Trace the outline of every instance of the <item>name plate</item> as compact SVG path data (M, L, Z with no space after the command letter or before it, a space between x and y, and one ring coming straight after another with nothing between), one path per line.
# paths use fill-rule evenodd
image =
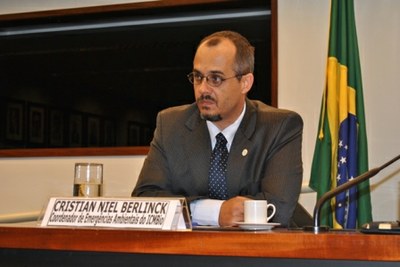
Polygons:
M40 226L104 227L121 228L156 229L161 230L191 230L191 224L185 198L86 198L74 197L70 198L56 197L52 197L49 201Z

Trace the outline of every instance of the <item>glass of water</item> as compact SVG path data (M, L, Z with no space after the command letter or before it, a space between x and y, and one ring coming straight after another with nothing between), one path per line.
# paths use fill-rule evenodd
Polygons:
M84 197L101 197L103 189L103 164L97 163L75 163L75 171L73 192L73 196Z

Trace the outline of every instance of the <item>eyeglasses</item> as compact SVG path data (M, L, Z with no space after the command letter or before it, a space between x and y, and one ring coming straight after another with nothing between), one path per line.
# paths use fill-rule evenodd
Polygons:
M212 73L208 75L204 76L204 75L198 72L192 72L188 74L187 77L190 82L195 85L200 85L204 79L206 80L207 84L213 87L219 87L224 81L229 79L241 77L243 75L239 74L231 77L225 78L218 74L214 74Z

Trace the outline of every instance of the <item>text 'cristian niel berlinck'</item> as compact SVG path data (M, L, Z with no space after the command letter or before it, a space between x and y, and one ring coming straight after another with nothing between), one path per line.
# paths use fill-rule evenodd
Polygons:
M156 225L160 225L164 222L167 212L169 203L160 201L102 201L79 200L57 200L54 205L49 221L52 222L83 223L96 225L100 223L103 224L132 224L147 225L151 224Z

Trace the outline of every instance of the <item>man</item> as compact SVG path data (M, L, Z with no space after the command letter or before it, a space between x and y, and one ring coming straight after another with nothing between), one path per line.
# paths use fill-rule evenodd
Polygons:
M276 213L272 221L288 225L294 212L301 189L302 173L301 147L303 122L299 115L291 111L276 109L258 101L248 99L247 94L251 88L254 80L254 49L245 38L236 32L222 31L206 37L199 44L193 62L193 72L187 76L193 84L196 103L167 109L158 114L156 128L149 152L132 195L137 196L185 196L190 204L192 219L194 223L205 225L233 226L238 222L243 221L244 201L248 199L265 199L276 206ZM217 142L215 136L222 132L229 154L226 163L221 163L225 168L221 175L225 195L221 197L214 196L213 182L209 182L213 173L210 169L212 151Z

